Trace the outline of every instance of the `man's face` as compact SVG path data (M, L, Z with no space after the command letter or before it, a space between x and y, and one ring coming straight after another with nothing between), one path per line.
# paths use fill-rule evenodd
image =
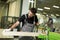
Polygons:
M51 16L47 16L50 18L51 18Z
M29 9L29 17L33 17L34 15Z

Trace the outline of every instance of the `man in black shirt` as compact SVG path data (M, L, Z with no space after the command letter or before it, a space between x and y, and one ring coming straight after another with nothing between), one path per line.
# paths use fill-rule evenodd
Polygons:
M30 8L28 14L23 15L18 19L18 21L12 25L11 27L9 28L10 30L16 27L16 26L18 26L21 21L23 24L24 27L26 25L26 21L28 24L31 24L29 26L31 25L33 26L32 24L39 25L37 16L36 17L37 9L36 8L31 8L31 9ZM28 31L28 30L25 30L25 31ZM30 31L32 31L32 29ZM23 30L21 30L22 32ZM23 29L23 28L22 29ZM28 28L27 28L28 29ZM30 28L29 28L30 29Z
M23 25L21 26L23 26L21 30L21 31L26 32L33 32L34 26L35 25L39 25L37 15L36 17L37 9L36 8L33 8L29 9L29 10L28 14L23 15L19 18L17 22L12 25L9 29L10 30L18 26L21 21ZM28 40L33 40L31 38L29 39L30 38L27 39L26 40L27 40L30 39ZM24 40L25 40L25 39L22 39ZM20 38L20 40L21 40L21 39Z
M48 23L48 27L49 27L51 32L53 32L53 18L52 20L51 16L47 16L49 17L48 21L47 25Z
M20 17L18 21L23 23L22 27L25 23L24 21L25 21L25 18L28 23L33 24L35 22L36 23L38 22L37 16L36 15L32 17L30 17L29 19L28 14L26 14ZM25 17L25 16L27 16ZM27 18L26 18L27 17Z

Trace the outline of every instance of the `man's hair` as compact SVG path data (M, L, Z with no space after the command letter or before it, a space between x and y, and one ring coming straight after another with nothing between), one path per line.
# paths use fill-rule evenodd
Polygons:
M35 15L37 13L37 9L35 8L30 8L29 10Z

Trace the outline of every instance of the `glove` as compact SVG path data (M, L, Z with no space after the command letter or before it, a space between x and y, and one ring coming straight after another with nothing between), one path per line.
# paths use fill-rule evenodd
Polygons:
M3 34L4 36L5 32L9 32L11 29L10 28L8 29L3 30L2 34Z
M8 28L10 29L6 29L2 32L8 32L12 29Z

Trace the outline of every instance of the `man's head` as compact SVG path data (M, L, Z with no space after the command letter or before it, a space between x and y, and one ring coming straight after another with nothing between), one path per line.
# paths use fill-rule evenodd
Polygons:
M37 12L37 9L36 8L33 8L29 9L29 15L30 17L34 16Z
M51 15L47 16L50 18L51 18Z

